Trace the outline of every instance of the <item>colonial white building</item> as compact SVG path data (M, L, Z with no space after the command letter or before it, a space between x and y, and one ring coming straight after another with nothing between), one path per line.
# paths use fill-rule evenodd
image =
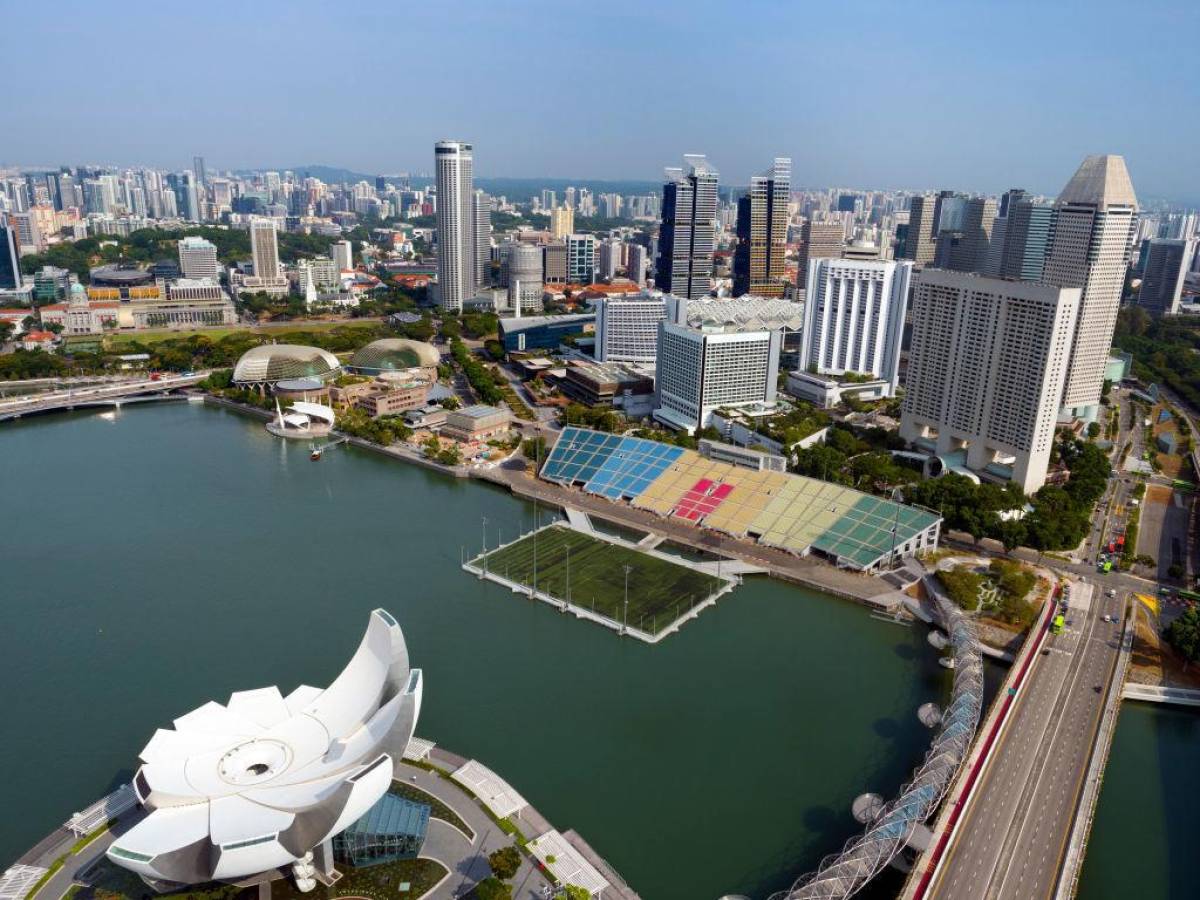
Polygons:
M1080 302L1080 289L998 279L928 268L916 278L912 312L913 331L900 432L907 441L939 458L942 467L997 481L1013 480L1028 494L1044 485Z

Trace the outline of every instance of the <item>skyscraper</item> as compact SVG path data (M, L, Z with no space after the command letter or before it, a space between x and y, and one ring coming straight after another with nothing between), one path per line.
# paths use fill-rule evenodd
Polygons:
M590 234L571 234L566 237L567 283L585 285L593 283L595 279L596 259L596 244L594 236Z
M335 241L331 246L331 256L334 261L336 266L339 271L353 269L353 253L352 242L348 240Z
M1059 403L1069 364L1071 339L1080 303L1080 289L980 277L973 274L927 269L916 278L911 315L913 330L900 429L901 436L919 448L937 455L944 465L963 465L992 481L1014 480L1027 493L1035 493L1044 483L1054 437Z
M645 364L655 363L658 332L658 324L667 316L667 304L663 296L655 292L648 291L638 294L603 298L597 303L595 357L600 362L623 362Z
M738 240L734 257L733 296L748 294L775 297L783 296L791 168L791 158L776 158L771 169L761 175L752 176L748 193L739 200L736 230Z
M655 380L655 418L673 427L691 432L710 423L712 413L719 408L774 402L776 395L781 333L775 330L745 331L703 328L663 321L659 325Z
M15 226L0 212L0 289L15 289L21 286L21 279L17 238Z
M1088 156L1055 201L1054 229L1042 279L1049 284L1083 289L1062 404L1065 411L1089 421L1095 418L1127 268L1127 263L1137 219L1137 200L1123 157L1115 155Z
M193 162L193 171L197 183L202 187L208 184L205 162L203 156L195 156Z
M473 193L473 218L475 279L472 293L491 282L491 238L492 230L490 214L490 199L482 190L476 189Z
M645 287L647 256L647 252L645 247L639 244L631 244L628 249L627 274L629 279L641 287Z
M797 274L797 288L806 289L809 269L812 260L826 258L840 258L843 254L845 239L845 230L842 222L816 222L809 220L802 225Z
M965 202L961 228L961 235L956 246L949 253L948 268L958 271L982 273L986 266L991 242L994 221L997 215L997 202L991 198L971 198Z
M1182 291L1189 264L1195 249L1195 242L1192 238L1187 240L1151 239L1149 243L1146 264L1137 303L1154 315L1178 315Z
M1021 199L1009 207L1003 252L1001 257L998 275L1005 278L1028 281L1042 281L1046 253L1048 249L1054 216L1054 208L1049 204L1035 202L1029 199Z
M255 277L262 279L277 279L280 275L278 248L276 229L274 220L267 218L253 218L250 225L252 261Z
M217 279L219 270L216 246L204 238L196 236L189 236L179 240L178 249L180 272L184 278L195 279L204 278Z
M550 227L552 238L556 240L561 240L574 231L574 209L569 206L551 208L550 215Z
M437 195L436 230L438 244L437 269L440 302L443 309L452 312L461 312L464 300L473 295L476 284L473 175L473 150L471 144L457 141L439 141L435 145L436 191Z
M667 168L663 191L662 214L659 238L659 256L656 267L656 284L659 289L689 299L706 296L711 291L718 187L718 173L703 155L685 155L687 172L680 168Z
M800 369L815 369L818 374L840 375L853 372L887 380L890 384L888 395L894 394L897 386L902 337L913 265L910 261L861 261L823 258L810 261L805 307L805 318L800 356Z
M925 266L933 261L935 253L934 235L936 203L935 198L928 196L915 196L911 198L909 220L903 257L913 261L918 268Z

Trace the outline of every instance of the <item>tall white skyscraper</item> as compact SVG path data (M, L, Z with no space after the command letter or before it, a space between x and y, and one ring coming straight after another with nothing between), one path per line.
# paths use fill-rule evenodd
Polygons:
M262 279L274 279L280 276L279 256L276 229L274 220L267 218L253 218L250 224L252 262L255 276Z
M1082 288L1082 298L1073 341L1070 364L1062 398L1063 410L1090 421L1095 419L1137 219L1137 200L1123 157L1114 155L1088 156L1055 201L1054 227L1042 278L1049 285Z
M436 190L437 195L436 228L438 245L437 268L439 297L442 309L453 312L461 312L464 300L474 295L477 279L475 257L476 234L474 228L473 153L472 144L456 141L439 141L435 145Z
M832 258L811 259L806 280L807 292L800 362L800 369L815 367L817 374L841 375L847 372L865 374L889 381L889 397L897 388L901 345L913 264L907 261L861 261Z
M491 239L492 231L490 215L490 198L481 190L474 190L472 207L474 243L473 247L475 274L473 292L490 283Z
M616 277L616 273L619 266L622 247L622 242L617 238L608 238L601 241L599 247L599 254L598 273L601 281L610 282Z
M659 257L656 264L656 286L661 290L690 299L706 296L711 291L718 189L718 172L703 155L686 155L687 172L680 168L667 168L663 192L662 217L659 238Z
M353 253L352 242L348 240L343 240L332 243L331 247L331 255L339 271L353 269Z
M646 278L647 258L646 248L639 244L630 244L628 251L628 261L627 266L628 278L639 286L644 287Z
M571 234L566 237L567 275L567 283L585 285L593 283L595 278L596 262L596 244L595 237L590 234Z
M205 278L218 279L219 269L216 246L203 238L196 236L188 236L179 241L178 246L179 263L182 277L192 279Z
M1035 493L1044 483L1053 443L1059 403L1068 370L1071 342L1080 306L1081 289L998 279L928 268L916 278L911 315L913 329L900 432L907 441L938 457L944 466L964 466L991 481L1014 480L1027 493Z

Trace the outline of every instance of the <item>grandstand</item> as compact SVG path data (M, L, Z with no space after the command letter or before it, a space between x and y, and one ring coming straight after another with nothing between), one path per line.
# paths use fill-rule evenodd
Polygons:
M693 451L640 438L602 433L579 427L567 427L553 448L541 470L541 478L566 485L579 485L585 491L646 510L740 538L746 538L799 555L816 554L840 566L868 572L887 564L894 551L896 558L937 547L941 518L935 513L869 495L847 487L788 473L752 470L701 456Z

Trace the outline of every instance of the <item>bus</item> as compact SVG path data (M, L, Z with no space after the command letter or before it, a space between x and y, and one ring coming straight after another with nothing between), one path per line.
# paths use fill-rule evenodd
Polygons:
M1065 624L1065 619L1064 615L1060 613L1053 618L1051 632L1057 634L1061 633Z

